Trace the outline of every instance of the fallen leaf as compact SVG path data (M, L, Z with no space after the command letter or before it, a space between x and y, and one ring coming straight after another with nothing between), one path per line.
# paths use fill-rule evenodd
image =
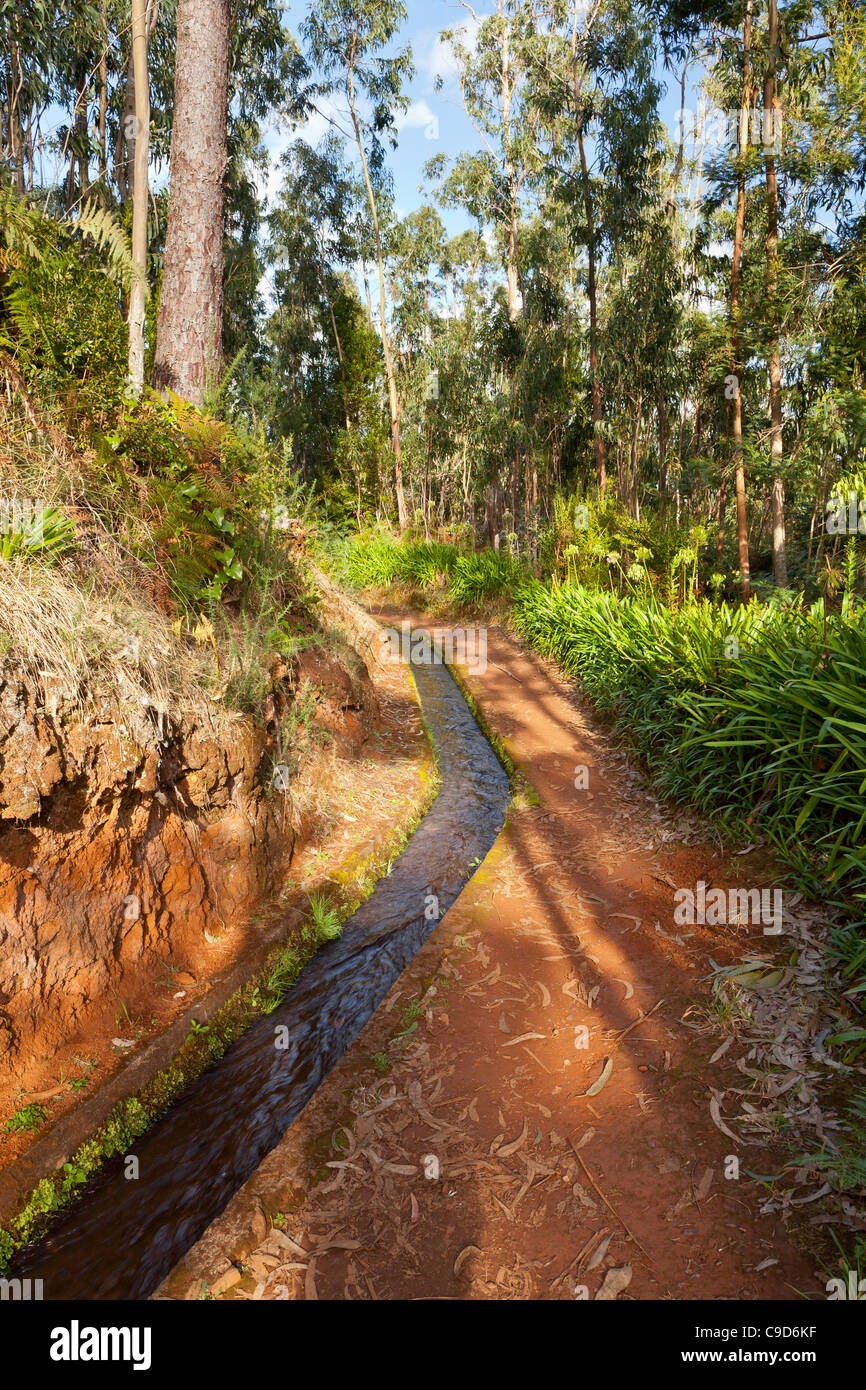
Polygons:
M610 1232L600 1243L585 1265L585 1270L589 1272L600 1264L606 1253L613 1236Z
M466 1261L475 1253L479 1254L483 1253L477 1245L470 1244L463 1248L458 1255L454 1263L453 1272L455 1277L458 1277Z
M520 1135L513 1141L496 1150L496 1157L507 1157L514 1153L522 1146L526 1139L528 1130L528 1121L524 1117L523 1127Z
M547 1036L536 1032L527 1032L502 1044L503 1047L513 1046L525 1041L533 1039L543 1039Z
M577 1097L592 1097L598 1095L608 1082L613 1069L613 1062L611 1058L606 1058L603 1063L602 1070L595 1082L584 1092Z
M724 1122L721 1118L719 1101L715 1097L711 1099L709 1108L711 1117L715 1125L725 1134L734 1141L738 1143L742 1141Z
M608 1269L601 1287L595 1296L595 1301L614 1301L629 1285L632 1278L632 1268L629 1264L621 1267Z
M712 1064L719 1060L734 1042L734 1036L732 1035L725 1040L709 1059L709 1063Z

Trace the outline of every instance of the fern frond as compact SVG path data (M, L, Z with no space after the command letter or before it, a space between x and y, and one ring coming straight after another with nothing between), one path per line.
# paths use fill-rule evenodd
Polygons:
M109 273L128 291L137 283L143 283L147 298L148 289L142 269L134 259L129 240L122 228L110 211L91 199L81 205L75 218L67 217L64 224L71 230L75 231L91 242L97 251L106 255Z
M38 264L43 264L52 246L56 244L58 228L71 234L79 233L106 260L106 272L128 292L137 283L144 283L146 298L149 290L143 272L134 259L129 239L112 213L92 199L82 204L76 212L61 219L54 218L8 189L0 188L0 240L6 247L0 254L9 265L20 265L21 255Z
M0 237L5 244L6 254L12 258L14 264L18 262L18 252L35 261L42 261L50 241L50 233L53 223L44 214L8 189L0 188Z

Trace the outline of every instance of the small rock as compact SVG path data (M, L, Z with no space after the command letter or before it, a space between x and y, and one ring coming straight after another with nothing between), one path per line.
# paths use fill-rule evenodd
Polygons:
M225 1273L218 1277L214 1283L209 1286L209 1292L215 1295L220 1295L241 1281L242 1276L240 1271L236 1267L232 1266Z
M260 1245L267 1237L269 1229L269 1224L260 1199L256 1198L254 1203L251 1227L256 1246Z

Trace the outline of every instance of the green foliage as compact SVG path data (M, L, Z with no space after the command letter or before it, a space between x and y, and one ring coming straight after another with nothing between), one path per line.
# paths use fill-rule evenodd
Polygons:
M340 912L337 906L333 903L322 892L310 895L309 901L312 933L317 942L322 943L335 940L341 935L343 923Z
M379 532L364 535L331 546L330 555L338 573L345 581L357 588L400 584L428 591L439 590L447 600L458 605L471 605L504 593L525 576L525 567L505 551L465 552L453 545L426 541L402 542L388 533Z
M736 608L694 600L676 611L649 597L620 597L570 585L553 590L532 582L515 593L515 617L521 633L575 674L600 708L610 712L640 751L664 794L693 801L727 833L762 831L815 891L826 897L829 890L850 909L866 897L866 853L862 844L866 816L866 616L827 615L820 603L810 609L752 605Z
M543 565L556 579L597 588L611 588L621 592L639 592L661 584L671 596L679 590L686 568L691 566L693 591L700 546L706 538L703 531L693 527L692 534L669 518L664 520L649 512L638 519L632 516L615 495L608 493L583 497L578 492L567 496L558 492L554 497L552 523L542 532L540 552Z
M90 415L101 416L120 403L124 387L127 345L126 330L120 310L118 288L128 289L139 275L125 233L111 214L94 202L87 202L75 214L58 221L36 206L0 187L0 265L7 269L8 281L0 290L0 345L15 353L28 379L39 377L42 394L70 394Z
M46 1116L42 1107L35 1103L31 1103L19 1109L5 1124L4 1133L23 1133L37 1129L45 1122Z
M75 549L75 527L73 521L52 507L46 507L29 518L26 525L0 534L0 558L9 561L18 556L48 558L59 558Z
M525 577L526 571L520 561L504 551L485 550L475 554L458 555L452 566L446 596L458 605L473 605L498 596L508 591Z

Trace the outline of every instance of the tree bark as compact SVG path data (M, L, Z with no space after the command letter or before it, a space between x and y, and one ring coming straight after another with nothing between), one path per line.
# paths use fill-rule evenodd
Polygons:
M745 167L749 138L749 78L753 7L753 0L747 0L743 34L743 74L740 105L738 139L738 187L730 288L730 323L731 371L734 378L734 394L732 400L732 438L735 484L738 547L740 566L740 590L742 599L747 602L751 595L742 426L742 353L740 337L740 284L745 218Z
M138 397L144 384L144 345L148 196L148 175L150 106L147 49L148 41L148 27L147 0L132 0L132 54L135 100L133 145L132 224L132 254L141 274L131 288L128 321L128 377L132 393Z
M514 162L510 155L511 135L510 121L512 94L509 47L509 33L506 21L503 27L500 87L500 103L503 137L506 152L505 169L508 192L508 236L506 260L506 278L509 319L511 323L516 322L519 313L518 298L518 206L517 183ZM503 13L502 0L498 0L497 13L501 18Z
M194 404L201 405L208 385L218 380L222 362L225 177L228 165L227 142L227 104L229 57L229 0L178 0L173 129L171 142L170 185L162 288L158 313L154 381L159 390L169 388Z
M784 485L782 475L783 447L781 365L777 296L778 290L778 192L775 155L776 115L778 107L776 84L776 70L779 24L777 0L769 0L768 47L768 62L763 91L764 122L763 129L767 207L767 309L771 330L768 370L769 377L770 437L772 492L773 571L775 584L783 588L787 586L787 571Z

